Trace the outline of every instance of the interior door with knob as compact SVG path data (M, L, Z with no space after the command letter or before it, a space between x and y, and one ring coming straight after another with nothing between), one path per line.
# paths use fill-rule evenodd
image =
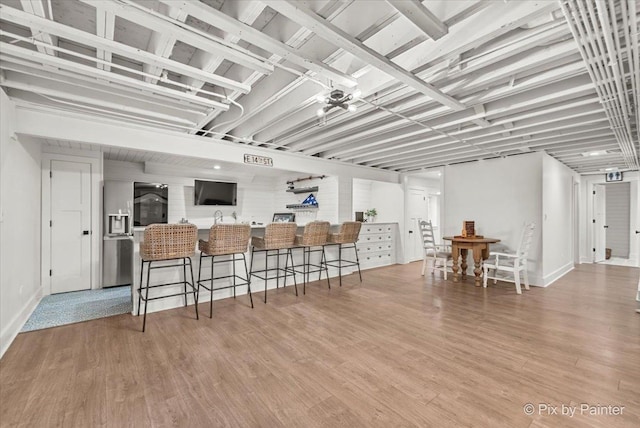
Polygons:
M51 204L50 208L51 258L51 294L73 291L86 290L91 288L91 262L92 258L91 239L91 164L71 161L51 160Z
M424 220L428 220L428 204L425 189L411 188L409 189L408 212L408 231L409 235L407 241L407 259L409 262L423 259L423 245L421 240L420 231L418 227L419 221Z

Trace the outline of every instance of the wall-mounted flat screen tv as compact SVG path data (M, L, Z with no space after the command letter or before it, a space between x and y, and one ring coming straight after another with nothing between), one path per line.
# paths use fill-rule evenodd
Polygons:
M194 192L194 205L222 205L235 206L237 198L237 183L196 180L195 179Z

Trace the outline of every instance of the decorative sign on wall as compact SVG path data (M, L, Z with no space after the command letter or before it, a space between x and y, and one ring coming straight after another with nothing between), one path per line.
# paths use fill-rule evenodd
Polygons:
M621 181L623 180L623 173L619 171L611 171L613 172L608 172L606 175L606 182L610 182Z
M251 164L265 166L273 167L273 159L269 157L249 154L244 154L244 163L247 164Z

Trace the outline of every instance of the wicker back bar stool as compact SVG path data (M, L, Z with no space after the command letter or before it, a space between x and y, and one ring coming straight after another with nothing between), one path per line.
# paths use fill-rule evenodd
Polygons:
M250 283L250 277L247 268L245 253L248 249L251 232L251 227L247 224L216 224L211 227L209 231L209 241L199 240L198 245L200 252L200 263L198 275L198 297L201 286L210 292L210 318L212 318L213 302L213 292L219 290L233 288L233 296L236 297L236 287L240 286L247 285L251 306L253 309L253 304ZM217 263L231 263L232 269L232 274L228 275L214 276L214 265ZM211 258L210 278L205 279L201 279L203 259ZM233 284L221 287L213 287L214 280L226 279L233 278ZM236 274L236 262L241 260L244 262L245 277ZM209 286L205 285L209 282Z
M146 227L143 240L140 244L141 270L140 275L140 284L138 290L139 297L137 315L140 315L141 300L145 303L142 331L145 332L148 301L183 295L185 307L187 306L187 295L193 293L196 313L196 319L199 319L197 301L197 290L194 281L191 257L194 255L197 237L197 229L195 225L189 224L153 224ZM183 281L150 285L150 273L152 269L162 269L170 267L182 267L183 275ZM149 288L183 284L184 288L182 292L166 295L159 295L155 297L149 297ZM166 265L156 263L181 259L181 263ZM143 285L143 275L145 263L147 267L146 284ZM191 276L191 282L187 281L187 260ZM187 291L187 286L191 287L191 291ZM157 266L151 266L155 262Z
M328 271L326 263L326 257L324 249L327 242L330 228L330 223L326 221L316 221L306 224L302 235L296 235L295 243L295 247L303 249L303 256L302 271L300 272L295 265L291 267L294 272L303 274L303 294L306 294L306 285L309 281L309 274L319 272L318 281L320 281L322 272L325 272L329 289L331 289ZM321 252L320 264L314 264L310 263L311 253ZM317 268L312 270L311 268Z
M295 272L288 269L289 257L291 257L291 262L293 266L292 248L294 247L297 228L297 224L289 222L290 223L270 223L265 228L265 232L263 237L252 237L251 244L251 252L250 275L264 280L265 285L264 302L267 303L267 283L268 279L276 278L276 285L279 289L280 272L283 272L285 288L288 275L293 277L296 297L298 294ZM265 252L265 260L264 269L254 270L255 254ZM285 251L286 256L285 267L280 269L280 261L281 251ZM276 257L276 268L269 268L268 264L269 257ZM276 272L276 276L269 277L269 272Z
M347 221L342 223L338 233L330 233L328 239L327 245L338 245L338 258L334 260L325 261L325 266L337 267L339 271L339 284L342 285L342 267L357 266L360 280L362 283L362 278L356 245L361 227L361 222L353 221ZM346 259L343 259L343 249L353 249L355 254L355 261Z

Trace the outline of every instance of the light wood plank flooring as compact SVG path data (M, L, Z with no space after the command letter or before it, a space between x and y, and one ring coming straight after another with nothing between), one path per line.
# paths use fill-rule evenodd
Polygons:
M420 263L364 271L362 285L353 274L328 291L325 282L310 285L306 296L294 297L293 287L270 292L267 306L255 295L256 308L251 310L246 296L215 302L213 319L208 319L208 304L201 304L201 321L195 321L193 305L148 316L146 333L140 333L141 318L123 315L19 335L0 362L0 425L39 427L147 426L236 427L401 427L407 426L556 427L561 426L640 427L640 315L635 312L639 268L583 264L547 289L535 287L518 297L511 283L485 289L474 287L471 279L459 284L432 276L420 277ZM538 413L539 402L558 406L624 405L621 416L591 416L577 411L574 417ZM534 403L534 415L524 415L524 404Z

